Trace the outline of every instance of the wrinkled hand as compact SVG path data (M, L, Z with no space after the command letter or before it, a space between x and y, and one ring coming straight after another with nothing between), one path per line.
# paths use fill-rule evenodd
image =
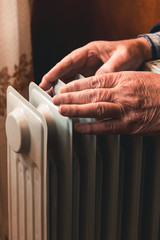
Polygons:
M143 36L139 38L134 39L119 41L112 42L104 41L95 41L88 44L80 48L75 50L63 59L44 76L40 85L44 90L49 90L52 85L52 82L59 78L65 82L69 82L69 81L74 79L74 76L80 73L86 77L99 74L106 73L128 70L134 70L138 69L143 62L151 60L152 56L151 50L150 46L148 42Z
M76 117L95 118L98 120L87 123L79 123L75 125L75 128L78 132L86 134L126 134L149 135L156 135L160 134L160 75L149 72L131 72L108 73L108 74L99 75L74 81L67 84L61 90L61 94L56 95L53 99L54 104L60 105L59 111L62 115L70 117Z

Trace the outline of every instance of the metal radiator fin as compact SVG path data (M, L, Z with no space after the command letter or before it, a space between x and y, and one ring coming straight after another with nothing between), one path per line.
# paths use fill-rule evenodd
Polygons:
M52 102L52 98L41 89L35 84L31 83L29 87L29 100L32 105L45 117L47 123L48 129L48 150L47 154L48 162L48 182L49 186L48 195L48 206L50 206L50 209L48 209L49 239L54 236L60 239L64 239L68 240L71 239L71 232L72 210L72 121L68 118L64 117L59 114L58 109ZM52 180L49 178L53 178ZM63 229L63 231L60 230Z
M50 222L48 226L52 226L48 233L52 236L56 236L60 239L66 239L70 240L71 238L78 239L78 231L79 229L84 239L92 239L94 235L94 207L95 209L94 200L95 188L93 179L95 179L96 148L96 140L95 136L82 136L76 133L72 134L72 121L68 118L61 116L58 111L58 107L54 106L52 102L52 98L42 90L35 84L31 82L29 89L29 100L35 108L43 114L46 120L48 128L48 160L49 158L48 165L55 163L54 164L55 168L53 169L53 173L49 171L48 174L48 183L52 191L48 190L48 204L51 208L48 214L48 220L55 218L54 227ZM53 194L56 198L57 208L53 209L50 202L54 205L52 197L49 197ZM56 175L56 186L53 186L50 178ZM57 193L54 194L54 189L59 189ZM72 177L73 168L79 172L74 172ZM56 210L59 212L56 218ZM73 153L72 145L74 145L74 151ZM80 118L75 121L82 121ZM79 193L83 190L83 194ZM79 143L81 147L79 150ZM81 177L80 172L82 172Z
M43 239L46 240L46 173L46 166L47 158L46 160L47 138L47 128L45 120L41 114L11 87L9 87L7 93L7 110L6 129L8 144L8 177L9 223L10 240L14 239L19 240L25 239L29 240L35 239L39 240Z

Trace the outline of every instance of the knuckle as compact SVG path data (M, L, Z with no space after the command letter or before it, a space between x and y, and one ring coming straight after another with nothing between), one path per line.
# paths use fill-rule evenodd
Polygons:
M98 101L102 100L104 95L103 91L101 89L97 89L95 96L95 100Z
M126 112L124 108L124 105L120 103L118 103L117 106L119 107L121 114L121 119L124 119L126 114ZM116 101L115 101L116 103L118 102Z
M103 104L97 103L96 106L96 112L97 118L103 118L103 117L105 114L105 108Z
M91 88L101 88L102 86L102 80L100 80L104 78L102 74L102 76L96 75L92 78L91 83Z
M117 134L117 125L113 122L115 121L105 121L104 124L104 128L106 129L106 133L109 134Z
M100 90L97 89L95 94L95 91L92 91L92 102L96 102L100 100L100 96L101 96Z
M89 91L89 98L91 102L114 102L115 100L113 91L106 89L95 89L97 90L93 90Z
M80 111L79 107L73 107L72 110L72 115L74 112L74 115L79 117L80 113Z
M112 134L116 133L116 125L112 122L110 122L110 127L109 125L110 129L109 127L109 133Z
M45 74L42 79L42 82L47 83L51 83L51 81L49 81L48 76L48 74Z
M66 84L65 88L66 87L68 92L73 92L73 91L78 89L79 86L78 85L76 81L73 81L71 82L67 84Z
M46 81L46 74L45 74L42 79L42 82Z
M96 94L97 101L103 101L112 102L113 98L112 94L111 93L111 92L106 89L98 89L96 93Z
M113 121L114 122L111 121L109 125L108 132L110 134L126 134L127 132L127 127L126 123L122 121L118 123Z
M69 85L68 83L69 89L69 91L72 91L72 88L74 90L75 89L76 90L78 86L77 81L76 80L72 81Z
M103 94L102 90L98 89L95 90L97 91L93 90L88 91L88 95L87 93L88 99L87 100L94 103L100 101L102 100L100 99L102 99L104 94Z
M93 41L89 42L87 45L86 43L86 47L90 48L89 49L94 47L96 43L96 41Z
M121 46L120 50L122 55L128 59L128 58L130 55L129 49L127 48L125 47L127 46Z
M90 103L94 101L93 98L94 100L94 94L92 90L85 90L84 92L80 93L79 97L83 100L81 101L84 101L86 103Z
M65 102L72 103L73 101L72 94L71 93L67 93L67 100L66 98L67 101Z
M136 134L137 122L137 121L132 114L133 113L129 113L125 115L124 116L122 120L124 127L125 125L126 133L129 134Z
M71 59L75 59L74 58L77 54L77 50L79 49L76 49L70 52L72 53L68 54L70 55Z
M67 108L67 115L71 117L77 116L78 118L80 114L80 110L79 107L75 106L71 106Z

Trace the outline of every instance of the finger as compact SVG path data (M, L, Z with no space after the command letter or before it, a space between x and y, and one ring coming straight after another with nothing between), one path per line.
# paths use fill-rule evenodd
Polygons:
M42 89L46 91L46 90L50 89L50 86L51 88L53 82L60 78L63 78L64 74L68 71L70 70L69 63L71 61L69 56L67 57L65 57L69 59L67 64L64 63L68 61L64 59L53 67L48 73L44 75L40 84L39 85ZM63 68L63 72L62 70Z
M76 123L74 126L75 130L80 133L85 134L105 135L108 134L126 134L127 132L127 128L125 124L120 120L115 119L111 120L102 120L90 122L80 123Z
M50 95L52 98L53 96L53 88L51 87L50 89L45 92Z
M53 103L56 105L69 104L81 104L99 102L114 102L114 94L115 90L113 89L109 89L105 88L107 89L92 89L69 93L57 94L59 95L54 96L53 101Z
M123 114L122 110L118 104L111 103L107 103L101 102L103 103L92 103L81 105L62 105L59 107L59 111L61 115L66 116L73 118L81 117L84 118L96 118L100 119L105 118L121 118Z
M53 81L57 80L58 79L63 79L65 76L65 80L66 79L79 73L78 70L82 68L82 67L85 62L84 62L87 57L86 52L86 46L83 47L75 50L65 57L58 63L46 74L44 76L39 86L43 89L46 90L48 90L51 86Z
M112 88L116 86L118 82L118 78L120 74L121 73L112 73L108 74L104 74L90 77L77 80L71 82L67 84L61 89L61 93L71 92L84 90L86 89L103 88Z

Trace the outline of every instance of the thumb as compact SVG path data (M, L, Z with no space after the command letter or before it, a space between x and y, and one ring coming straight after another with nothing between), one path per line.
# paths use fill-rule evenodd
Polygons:
M124 70L124 68L122 58L120 58L119 54L116 54L116 53L112 56L111 57L111 58L100 67L97 71L95 75L99 75L101 74L115 72Z

